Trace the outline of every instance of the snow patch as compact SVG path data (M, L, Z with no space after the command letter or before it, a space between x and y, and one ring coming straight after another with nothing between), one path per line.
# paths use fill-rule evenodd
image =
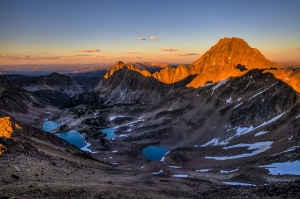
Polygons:
M213 95L214 91L222 85L226 83L228 80L229 79L225 79L220 81L213 87L212 86L212 90L213 90L211 95Z
M163 172L163 170L161 170L157 172L152 172L153 175L157 175Z
M276 84L277 84L277 82L273 84L266 89L256 94L249 99L250 100L255 97L263 93Z
M174 166L166 165L170 168L173 168L178 169L183 167L181 166Z
M114 153L118 152L118 150L117 150L113 150L115 151L110 151Z
M207 172L213 169L200 169L202 170L197 170L194 172Z
M244 103L245 102L242 102L240 103L235 106L234 105L234 109L238 107Z
M224 184L236 186L257 186L254 184L244 183L238 182L221 182Z
M98 152L93 152L92 150L88 148L91 144L90 143L86 143L88 144L84 147L80 148L80 150L85 151L92 153L96 153Z
M114 127L113 128L113 129L117 129L124 126L129 126L127 125L132 126L133 126L133 124L144 121L144 119L142 119L146 116L141 116L143 117L138 118L138 120L132 122L122 125Z
M119 137L128 137L130 135L128 134L121 134L123 135L119 135Z
M261 131L255 134L254 136L258 136L268 133L270 131L263 131L265 130Z
M226 102L227 103L231 103L232 101L232 97L230 96L231 97L227 99Z
M299 118L300 118L300 113L295 119L295 120Z
M284 112L279 115L273 118L266 122L264 122L258 126L257 127L253 127L251 124L251 126L247 128L248 127L238 127L237 132L237 134L235 135L239 136L250 132L264 126L277 120L283 115L286 113Z
M288 152L293 151L300 147L300 146L295 146L291 147L286 150L282 152L270 155L270 156L274 156L284 153Z
M187 178L189 176L185 174L175 174L171 176L181 178Z
M250 150L254 150L250 153L246 153L232 156L218 156L220 157L207 156L203 157L206 159L223 160L235 159L248 157L256 155L265 151L271 148L273 141L267 141L265 142L259 142L252 144L245 144L243 143L234 145L227 147L223 147L223 149L227 150L227 149L245 147L249 147L246 149Z
M204 147L210 145L219 145L219 139L221 138L213 138L212 140L200 146Z
M243 98L238 98L237 101L239 101Z
M266 168L268 169L270 174L273 175L282 175L286 174L293 175L300 175L300 161L298 160L297 160L293 162L286 161L288 162L275 163L269 164L271 165L260 166L260 168Z
M230 173L240 170L238 169L235 169L231 170L220 170L220 173Z
M109 120L112 121L116 118L121 117L126 117L124 116L111 116Z

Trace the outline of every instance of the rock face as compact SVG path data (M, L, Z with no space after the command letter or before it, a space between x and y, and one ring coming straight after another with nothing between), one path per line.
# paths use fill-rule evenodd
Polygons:
M195 77L191 76L187 77L178 82L171 84L162 83L155 78L151 77L151 73L145 70L141 70L132 65L127 65L119 61L105 76L99 83L93 92L97 92L99 96L105 104L109 104L124 103L128 104L139 103L152 103L158 101L162 97L169 93L173 92L179 88L183 87Z
M220 80L225 79L231 76L235 77L244 74L247 70L256 69L279 68L279 66L266 59L258 50L249 46L244 40L237 38L223 38L214 46L208 51L199 59L190 65L190 71L194 74L198 74L198 77L193 80L188 86L196 88L202 85L207 81L211 81L216 82Z
M191 75L198 75L186 87L198 88L208 82L216 82L231 77L237 77L243 75L250 70L255 69L268 69L264 72L272 73L277 78L285 82L298 92L300 92L300 84L299 71L287 70L280 67L279 65L268 60L256 49L250 47L243 39L232 37L234 38L223 38L200 58L190 65L189 66L181 65L176 68L168 67L152 74L145 70L136 69L133 65L127 65L119 61L111 70L109 70L105 76L106 79L110 77L116 71L124 67L137 72L147 77L152 77L166 84L171 84L179 81Z

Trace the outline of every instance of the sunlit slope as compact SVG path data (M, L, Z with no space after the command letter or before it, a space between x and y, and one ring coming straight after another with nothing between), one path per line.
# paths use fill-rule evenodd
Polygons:
M231 77L237 77L243 75L250 70L255 69L265 69L265 72L271 72L276 78L281 80L291 86L295 91L300 92L300 79L299 70L297 71L287 70L282 68L277 64L272 62L264 57L259 50L252 48L243 39L232 37L234 38L223 38L200 58L188 66L184 65L181 65L176 68L168 67L152 74L145 70L141 70L134 67L134 64L125 64L122 62L117 62L115 66L108 71L104 78L109 78L116 71L124 67L140 73L146 77L152 77L166 84L172 84L192 75L198 75L186 87L198 88L208 82L216 82Z

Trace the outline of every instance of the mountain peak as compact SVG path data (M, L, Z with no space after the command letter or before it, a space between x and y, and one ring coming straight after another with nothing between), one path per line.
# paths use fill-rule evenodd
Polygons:
M207 81L211 81L215 82L224 79L228 78L230 76L240 76L249 70L254 69L259 69L280 68L278 65L272 62L267 59L256 49L249 46L245 40L238 38L235 37L231 38L224 38L220 39L216 45L212 46L210 50L205 53L202 57L193 63L190 67L191 73L199 75L187 86L194 87L198 87L202 85Z
M116 71L121 69L125 68L129 70L138 72L142 74L147 77L150 77L151 75L151 73L145 70L141 70L133 65L134 64L126 64L121 61L119 61L105 74L104 78L107 79Z

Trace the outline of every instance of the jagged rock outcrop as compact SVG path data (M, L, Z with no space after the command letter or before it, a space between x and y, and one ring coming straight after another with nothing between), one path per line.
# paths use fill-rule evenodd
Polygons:
M152 103L158 101L159 99L167 94L172 92L179 88L183 87L192 80L196 76L189 76L175 83L171 84L167 84L159 81L155 78L151 77L151 73L146 71L142 71L132 65L127 65L119 61L106 75L99 83L97 87L93 90L98 93L100 97L105 104L109 104L124 103L128 104L137 103Z
M124 68L124 67L128 69L139 73L146 77L150 77L151 75L151 73L145 70L141 70L135 67L134 65L130 64L124 64L123 62L119 61L105 74L104 78L107 79L111 76L112 76L113 73L119 70Z

